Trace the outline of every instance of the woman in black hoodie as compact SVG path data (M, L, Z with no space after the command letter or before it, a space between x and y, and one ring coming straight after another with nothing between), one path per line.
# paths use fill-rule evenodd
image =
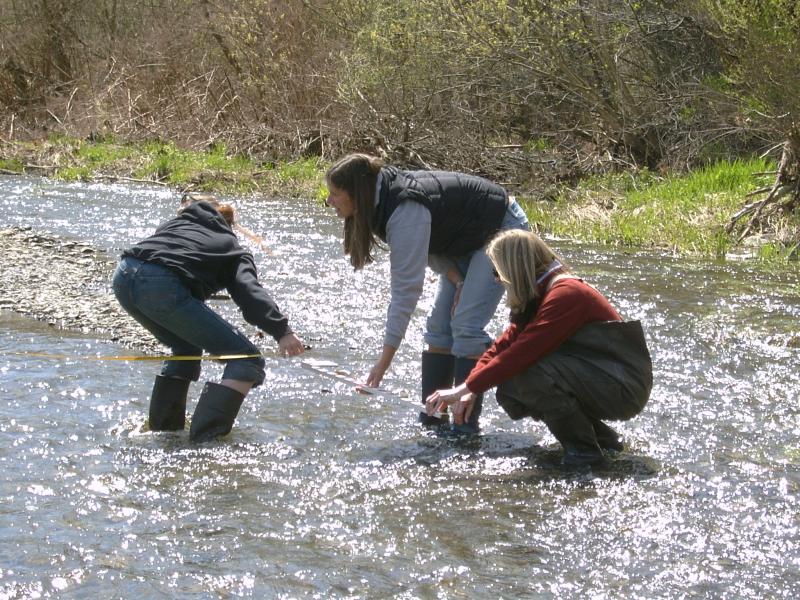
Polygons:
M221 384L206 382L191 421L190 440L201 441L229 433L244 398L251 388L263 383L265 363L257 347L240 331L208 307L204 301L215 293L225 288L241 311L245 320L272 336L277 341L281 355L295 356L305 351L302 342L291 330L287 319L258 280L253 256L241 247L234 231L234 214L231 206L218 203L213 196L206 194L184 194L177 217L160 225L153 235L124 251L112 282L114 292L122 307L161 342L172 350L174 359L165 361L152 390L149 411L150 430L156 431L184 429L186 401L190 381L200 379L201 360L182 358L188 356L200 356L204 350L212 355L228 357Z

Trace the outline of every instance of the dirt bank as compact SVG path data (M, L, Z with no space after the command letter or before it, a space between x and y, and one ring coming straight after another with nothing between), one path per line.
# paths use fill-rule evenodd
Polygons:
M55 328L82 332L118 342L128 347L150 353L160 353L165 350L142 328L120 308L110 289L110 278L116 263L116 258L87 244L36 232L26 228L11 228L0 231L0 310L11 311L43 321Z

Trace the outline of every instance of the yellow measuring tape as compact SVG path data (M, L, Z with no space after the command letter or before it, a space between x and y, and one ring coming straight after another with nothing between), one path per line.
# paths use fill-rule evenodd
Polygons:
M175 356L169 355L145 356L109 356L87 355L73 355L29 352L10 352L5 354L26 356L51 359L79 359L105 361L159 361L163 360L176 361L221 360L230 360L262 357L262 354L246 354L212 355L195 356L179 355Z

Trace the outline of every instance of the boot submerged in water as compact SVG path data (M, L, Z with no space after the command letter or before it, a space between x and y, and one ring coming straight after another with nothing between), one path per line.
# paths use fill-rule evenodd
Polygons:
M465 423L459 424L453 423L447 433L448 436L452 437L476 435L480 433L479 420L482 410L483 393L477 394L473 404L473 408L469 418ZM454 385L457 386L464 382L474 367L477 363L476 359L461 357L455 358L454 379Z
M190 428L190 440L194 442L208 441L216 437L228 434L231 430L242 403L245 395L229 387L207 381L203 389L194 412Z
M590 417L589 418L596 436L597 442L601 449L617 452L622 452L624 449L624 442L622 436L615 430L601 420Z
M545 424L564 449L562 464L569 467L576 467L597 465L605 461L605 455L600 447L591 421L585 414L579 411L554 418L545 418Z
M438 389L446 389L453 386L455 356L448 354L424 351L421 360L421 381L422 403L424 407L428 396ZM448 415L444 414L440 417L430 416L423 411L419 413L418 421L427 428L436 429L447 425L449 420Z
M149 407L149 427L151 431L182 431L185 426L185 414L187 397L190 381L186 379L157 375L152 390Z

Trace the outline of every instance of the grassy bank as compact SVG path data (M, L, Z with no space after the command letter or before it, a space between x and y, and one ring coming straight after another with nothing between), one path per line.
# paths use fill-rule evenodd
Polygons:
M530 219L542 230L556 235L604 244L665 248L680 254L722 259L729 253L749 253L761 259L784 260L792 255L800 238L800 217L789 214L769 235L753 236L738 248L734 247L736 236L725 233L725 226L732 215L742 207L748 192L772 184L775 175L763 174L775 170L774 164L760 158L746 161L720 162L684 175L658 176L648 171L608 175L586 179L575 189L565 189L555 201L537 201L523 198Z
M627 246L664 248L679 254L719 259L732 252L746 251L762 259L787 260L800 238L800 217L791 214L775 226L770 235L751 238L745 248L734 248L735 238L724 231L725 223L744 204L747 193L771 183L773 175L758 175L775 170L775 165L765 160L755 159L747 161L721 162L682 176L674 175L660 176L648 171L612 174L584 179L575 189L564 188L554 201L537 201L533 193L519 194L530 218L542 232L589 242ZM98 180L147 181L183 190L191 189L230 194L313 198L320 200L326 196L323 174L329 163L318 158L279 162L260 162L250 157L232 154L221 144L202 151L182 150L172 143L157 141L133 145L110 139L88 141L65 137L52 137L44 142L0 145L0 172L41 174L65 180Z
M217 144L204 151L180 149L172 142L154 141L141 144L127 144L111 138L91 141L61 136L52 136L44 142L18 142L0 147L0 171L8 173L29 173L40 174L67 181L128 180L151 182L183 190L196 190L239 195L258 194L268 196L323 198L326 193L322 175L325 166L319 158L311 158L282 162L260 162L250 157L229 153L223 144Z

